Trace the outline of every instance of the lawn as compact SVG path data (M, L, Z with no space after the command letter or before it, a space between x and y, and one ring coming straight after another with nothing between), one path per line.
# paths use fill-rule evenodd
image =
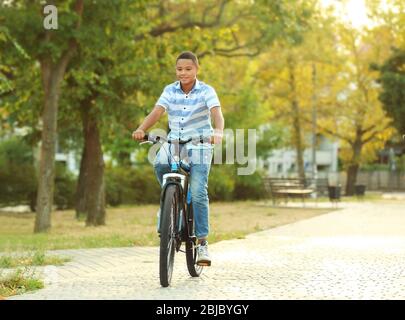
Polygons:
M69 249L78 248L116 247L139 246L155 246L159 244L156 232L156 219L157 205L139 205L107 209L107 225L99 227L85 227L84 221L76 221L74 210L55 211L52 216L52 227L50 232L46 234L33 234L33 230L35 215L31 213L12 213L4 212L0 213L0 252L9 252L33 250ZM210 206L210 220L211 232L209 238L210 243L233 238L242 238L247 234L290 223L298 220L305 219L332 211L332 209L292 208L274 208L261 202L247 201L235 202L213 203Z
M62 265L66 262L70 261L70 258L64 257L55 256L55 255L50 256L43 252L36 251L31 253L25 253L21 254L21 253L11 255L7 255L1 254L0 257L0 269L13 268L29 266Z
M18 294L22 294L27 292L44 288L44 284L42 280L36 278L32 276L32 271L19 269L7 275L3 276L0 269L0 300L2 300L6 297Z

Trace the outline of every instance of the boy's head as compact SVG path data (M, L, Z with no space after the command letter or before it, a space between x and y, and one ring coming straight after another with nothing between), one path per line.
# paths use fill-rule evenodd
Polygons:
M198 69L199 65L197 56L192 52L190 51L184 51L178 56L176 60L176 64L177 64L179 60L191 60L193 62L197 69Z
M181 83L183 85L194 83L198 72L199 66L198 60L197 56L193 53L189 51L185 51L178 56L176 60L176 74L177 78Z

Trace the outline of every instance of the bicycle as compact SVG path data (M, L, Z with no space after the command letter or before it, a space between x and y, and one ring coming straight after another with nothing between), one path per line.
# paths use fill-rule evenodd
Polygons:
M188 271L192 277L198 277L201 275L204 265L196 265L197 251L197 240L195 233L193 206L191 200L191 189L189 183L190 166L183 162L179 155L179 146L189 143L196 140L191 138L187 140L168 140L160 136L154 136L146 134L143 141L139 144L150 143L155 144L157 143L166 142L174 146L176 155L172 156L170 146L168 154L171 158L170 169L170 173L163 174L163 179L160 203L160 219L158 228L160 240L159 270L161 287L169 287L172 277L175 252L185 252ZM210 138L199 137L197 142L204 143L210 142ZM185 243L185 251L180 249L183 242Z

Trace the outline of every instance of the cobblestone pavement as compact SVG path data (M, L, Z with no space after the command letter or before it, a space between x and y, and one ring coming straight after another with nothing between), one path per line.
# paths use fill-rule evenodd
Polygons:
M344 209L287 225L253 234L242 240L225 241L210 245L210 250L213 260L212 266L205 269L201 277L192 279L188 274L183 253L177 254L172 284L169 288L160 288L158 270L158 248L149 247L118 248L52 251L56 254L72 257L72 261L60 267L49 266L37 269L45 281L45 288L35 292L13 297L9 299L405 299L405 201L383 204L362 202L340 205Z

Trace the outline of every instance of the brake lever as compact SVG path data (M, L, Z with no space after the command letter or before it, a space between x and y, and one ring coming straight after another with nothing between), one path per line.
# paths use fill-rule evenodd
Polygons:
M153 142L151 141L146 141L138 143L141 145L146 144L153 144Z

